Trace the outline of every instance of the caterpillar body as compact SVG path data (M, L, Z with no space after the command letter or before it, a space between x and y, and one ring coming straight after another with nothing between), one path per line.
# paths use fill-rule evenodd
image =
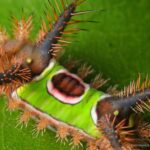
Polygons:
M73 148L78 147L81 143L83 141L87 142L87 148L90 150L105 149L133 149L137 148L132 143L136 142L135 136L143 138L141 134L143 130L147 133L144 137L149 137L149 125L145 126L142 124L143 128L136 125L137 120L132 118L135 113L139 113L145 109L149 111L150 109L149 103L150 93L150 83L148 79L143 83L140 82L140 77L123 91L118 93L110 94L95 89L103 85L106 81L101 79L99 75L91 85L85 83L82 79L92 72L89 67L84 66L78 71L79 76L74 74L70 73L69 69L73 67L70 62L68 69L67 69L58 62L59 53L64 45L68 44L70 42L63 39L63 36L74 33L82 29L66 29L69 24L83 22L79 20L73 20L72 17L82 14L94 12L90 10L86 11L76 12L76 7L86 0L73 0L67 7L64 0L60 0L63 10L61 13L58 0L54 0L56 6L54 7L49 0L49 4L54 14L54 23L49 24L50 29L47 27L44 21L36 41L33 45L28 39L31 28L32 21L32 17L31 15L27 21L23 18L19 22L14 16L14 39L9 39L5 31L1 29L0 40L0 62L1 66L0 81L0 91L8 96L8 107L11 111L16 108L22 109L24 112L19 122L26 124L32 117L40 119L37 125L37 132L43 131L46 127L50 127L57 132L57 136L60 140L64 140L70 136L72 137L71 144ZM46 14L47 19L51 21L52 19L50 15ZM133 124L130 123L132 120Z

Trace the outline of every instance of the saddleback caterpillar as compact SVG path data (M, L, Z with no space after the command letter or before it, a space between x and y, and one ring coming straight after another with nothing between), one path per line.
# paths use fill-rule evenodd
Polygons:
M142 84L140 77L121 92L116 91L115 87L109 88L108 93L97 90L109 80L103 80L101 74L95 77L89 85L82 80L92 73L92 69L86 65L82 65L78 70L77 75L70 73L70 70L74 68L76 61L70 61L64 66L60 64L59 57L64 47L70 43L66 37L83 29L75 28L67 29L70 24L80 23L85 21L74 19L74 16L76 16L93 12L92 10L82 11L76 11L76 8L86 0L73 0L68 5L65 0L54 0L53 5L50 0L48 2L53 14L45 13L46 18L50 22L48 26L43 20L41 28L34 43L29 40L29 35L32 28L32 15L27 19L23 18L19 21L13 16L13 38L9 38L5 30L1 29L0 32L0 90L1 94L5 93L8 98L8 106L9 110L20 109L24 112L18 122L26 125L30 118L36 118L39 120L36 126L37 132L43 131L45 128L49 127L53 128L56 132L58 139L63 140L70 138L71 146L75 148L81 145L83 141L87 143L87 148L90 150L99 150L113 149L117 150L124 149L136 149L135 144L137 138L143 140L138 140L138 142L147 142L150 135L150 125L136 119L132 116L136 116L145 110L149 111L150 109L149 103L150 93L150 80L146 79Z

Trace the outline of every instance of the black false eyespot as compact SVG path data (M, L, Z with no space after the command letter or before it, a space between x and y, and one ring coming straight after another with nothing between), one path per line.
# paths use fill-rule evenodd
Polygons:
M71 104L75 104L81 101L83 97L85 92L88 88L86 84L81 81L78 77L66 71L60 71L54 75L51 80L50 79L47 83L48 92L60 101L64 103Z

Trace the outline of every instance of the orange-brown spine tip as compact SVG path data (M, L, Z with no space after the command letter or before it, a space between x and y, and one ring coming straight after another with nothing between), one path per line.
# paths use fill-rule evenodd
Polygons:
M98 124L100 129L101 130L102 130L104 136L110 141L111 145L114 149L119 150L121 149L121 145L119 139L118 134L117 134L113 123L111 122L110 117L109 115L104 115L106 116L101 117L101 119L100 119Z
M8 36L5 29L0 28L0 46L4 44L8 39Z
M8 106L7 107L9 111L13 111L17 108L19 107L20 103L14 100L9 97L11 95L8 95L9 99L8 102Z
M26 40L28 40L30 32L32 28L32 16L31 16L26 20L23 16L22 18L19 22L18 19L16 17L12 17L13 25L13 31L15 39L17 39L21 41Z
M113 148L117 150L120 150L124 145L124 144L128 142L132 144L132 142L135 142L134 138L135 130L130 129L127 125L126 127L126 120L123 120L118 123L116 123L116 117L112 117L112 115L111 114L107 114L100 118L98 124L99 128L103 133L104 137L105 137L109 140L112 147Z
M97 74L93 80L92 80L90 84L91 86L92 87L96 89L98 89L107 83L110 79L104 79L102 76L102 74L98 74L98 76Z
M3 89L3 92L9 93L9 94L19 86L25 82L26 82L30 81L31 77L31 73L30 69L22 66L18 64L14 64L14 66L13 64L11 69L10 67L7 71L6 69L5 71L0 73L0 88Z
M83 138L83 137L80 133L74 132L70 135L72 135L71 143L69 144L73 147L71 148L76 148L80 146L82 146L81 140L82 142Z
M57 134L56 135L57 141L66 142L67 141L67 137L69 134L68 128L64 126L60 126L58 127L57 128Z
M94 72L94 71L91 66L86 65L88 64L84 64L79 68L77 73L80 78L84 79L85 78Z
M145 123L143 122L139 124L138 124L137 128L138 134L139 132L140 137L148 139L149 137L150 139L150 124L149 123Z

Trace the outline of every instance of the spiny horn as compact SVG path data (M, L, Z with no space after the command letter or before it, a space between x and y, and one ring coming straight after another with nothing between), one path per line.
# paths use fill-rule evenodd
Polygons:
M99 116L99 118L104 115L109 113L114 114L116 111L120 114L118 115L120 119L127 117L128 117L131 112L133 112L132 108L136 107L136 105L142 102L147 102L150 97L150 88L147 88L143 91L139 91L135 93L128 96L120 97L115 96L113 97L108 97L99 102L97 106L97 112Z
M76 6L77 1L75 0L69 6L65 8L63 13L59 16L57 20L56 19L54 24L52 24L52 28L51 31L48 31L43 38L38 44L36 44L35 48L33 50L33 57L39 58L37 60L36 58L32 64L34 66L38 66L39 62L42 62L42 67L36 71L34 71L38 74L42 72L44 68L48 65L50 60L55 52L56 48L53 45L58 43L60 39L63 34L63 30L64 31L66 27L68 22L70 21L72 16L71 14L74 12L75 12ZM52 3L48 4L51 5L51 4Z
M130 115L137 106L137 105L146 104L148 101L149 103L150 93L150 81L147 76L144 82L141 82L141 77L140 74L137 80L130 83L129 86L125 87L124 90L113 96L109 97L106 98L99 102L97 108L98 113L99 117L100 117L105 114L109 113L113 115L114 113L117 114L118 118L118 120L131 117L130 116ZM149 105L145 105L147 106ZM147 108L149 107L145 107Z

